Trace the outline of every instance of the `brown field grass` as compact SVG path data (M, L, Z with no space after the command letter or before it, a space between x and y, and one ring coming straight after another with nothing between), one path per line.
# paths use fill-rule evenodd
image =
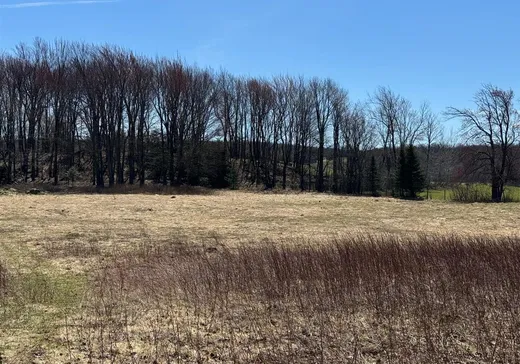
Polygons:
M154 240L184 239L201 241L217 238L233 243L237 241L302 237L311 238L333 237L360 232L411 233L488 234L506 236L517 233L520 213L520 204L479 204L465 205L435 201L404 201L386 198L345 197L315 194L280 194L232 192L218 192L211 195L175 195L175 199L168 195L80 195L50 194L38 196L22 195L3 196L0 200L0 229L4 238L15 241L18 246L23 243L32 249L49 241L77 241L95 243L101 248L131 245L147 236Z
M221 251L186 250L170 245L123 254L96 274L89 299L84 302L83 313L72 318L68 326L61 331L62 341L71 343L66 354L72 359L95 362L150 362L201 363L212 362L265 363L367 363L384 362L407 363L517 363L520 359L520 239L433 237L402 238L365 236L296 246L259 245Z
M478 295L457 295L460 286L446 283L463 273L452 269L448 258L456 249L430 252L430 257L445 269L438 275L406 267L406 274L393 271L396 264L378 260L385 242L394 247L398 238L416 248L420 241L431 247L426 235L449 236L455 246L464 246L470 237L492 236L505 238L494 245L506 244L505 250L487 251L489 257L497 252L497 257L478 267L480 245L472 245L469 256L478 257L463 263L472 273L485 266L489 277L482 285L469 281L479 293L501 280L513 286L513 268L497 271L495 262L511 252L509 238L518 236L520 204L479 204L465 205L435 201L412 202L381 198L344 197L319 194L182 191L170 190L168 194L135 194L133 190L117 194L8 194L0 196L0 354L6 362L208 362L334 362L343 355L352 362L393 361L413 349L403 343L410 339L402 330L411 330L416 341L416 362L436 357L435 362L464 347L464 358L513 358L511 353L517 348L515 338L497 331L488 319L499 317L503 324L513 311L503 311L518 291L500 285L489 295L495 300L502 294L504 305L494 304L486 308L487 316L476 326L467 324L481 313L473 311L461 316L457 327L441 325L443 318L436 313L440 306L429 307L431 323L419 322L416 310L427 303L406 298L411 292L410 274L430 279L434 286L420 294L444 298L450 310L485 299ZM356 264L373 262L370 271L324 271L319 265L337 263L329 247L356 237L369 241L376 238L371 253L354 251ZM397 281L379 280L371 283L380 290L391 282L396 290L378 294L359 290L355 277L374 275L376 266L382 266L379 274L397 277ZM275 270L287 265L286 278L259 275L260 271ZM397 305L381 317L377 301L389 299ZM501 345L490 346L478 334L492 335L490 341L507 340L510 350ZM453 339L445 329L468 336L466 343ZM413 250L404 254L405 266L409 266L418 253ZM396 345L394 349L382 349L393 337L387 330L395 330ZM248 282L218 278L251 274ZM315 267L308 271L315 277L301 277L301 267ZM272 288L257 292L254 287L266 283ZM346 298L337 288L353 290ZM428 338L427 327L438 336ZM334 273L341 277L330 286ZM243 270L248 261L253 271ZM288 263L283 256L295 256Z

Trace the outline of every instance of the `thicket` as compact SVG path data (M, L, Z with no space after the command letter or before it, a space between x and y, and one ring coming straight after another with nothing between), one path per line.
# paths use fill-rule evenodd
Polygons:
M345 363L394 362L404 363L475 362L518 362L520 350L518 328L520 324L520 241L515 238L463 237L425 237L366 236L320 242L295 241L291 244L276 242L250 245L234 249L191 247L180 242L164 245L145 243L138 252L122 253L113 258L96 275L83 310L67 327L70 359L87 358L92 362L156 361L184 362Z

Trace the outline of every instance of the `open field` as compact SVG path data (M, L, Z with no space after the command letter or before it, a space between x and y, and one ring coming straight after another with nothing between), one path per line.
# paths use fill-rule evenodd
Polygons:
M142 195L70 195L50 194L38 196L22 195L3 196L0 200L2 236L14 242L18 250L21 245L31 250L42 250L41 246L54 241L88 242L100 248L133 246L147 237L153 241L182 240L212 241L216 239L233 244L238 241L302 237L319 239L361 232L408 233L412 232L509 235L518 231L520 204L477 204L469 205L446 203L438 201L405 201L388 198L347 197L319 194L286 194L234 192L228 191L202 195Z
M457 204L438 201L405 201L383 198L343 197L319 194L290 194L225 192L192 195L88 194L0 195L0 352L6 362L207 362L337 362L338 358L348 358L347 362L394 362L406 354L412 362L438 362L453 355L473 362L514 361L520 338L516 337L520 283L517 270L520 265L520 204Z

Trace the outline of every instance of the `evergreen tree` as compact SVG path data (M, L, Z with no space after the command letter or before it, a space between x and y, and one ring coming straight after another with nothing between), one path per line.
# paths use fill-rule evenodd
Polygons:
M415 153L415 149L412 144L405 149L401 147L399 162L396 179L396 188L400 197L405 198L410 198L414 199L417 198L417 194L421 192L424 188L425 183L425 179L421 170L419 161Z
M420 166L420 163L416 155L414 146L410 144L407 150L406 157L407 172L408 174L407 179L408 181L406 186L409 193L409 198L416 198L418 193L422 192L425 186L425 179Z
M377 168L376 161L374 156L372 156L371 161L368 177L369 186L372 196L376 197L380 195L378 191L380 187L379 184L379 176Z

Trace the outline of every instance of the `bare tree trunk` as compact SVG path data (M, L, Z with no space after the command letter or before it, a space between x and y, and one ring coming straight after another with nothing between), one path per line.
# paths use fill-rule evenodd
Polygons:
M339 121L335 117L334 123L333 130L333 185L332 189L334 193L338 193L339 191L339 134Z
M128 157L129 179L129 185L133 185L135 181L135 146L136 148L135 135L136 131L135 118L129 119L128 138Z
M166 158L165 144L164 135L164 129L162 121L160 123L160 128L161 148L161 178L163 186L167 185Z

